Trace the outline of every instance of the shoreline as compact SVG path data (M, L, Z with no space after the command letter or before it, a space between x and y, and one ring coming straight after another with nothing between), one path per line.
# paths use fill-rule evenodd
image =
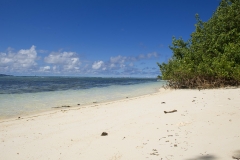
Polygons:
M56 108L61 108L65 109L69 106L71 108L81 106L91 105L95 102L100 103L124 99L127 97L136 97L149 94L156 93L162 85L161 83L152 82L150 83L146 83L129 85L125 86L119 85L111 85L107 87L95 87L84 90L68 90L64 91L42 92L33 93L11 94L4 94L0 95L0 101L3 101L0 105L0 120L36 114L50 111L58 109ZM67 107L61 107L65 105Z
M128 97L122 98L118 98L107 100L106 100L99 102L94 102L79 105L77 104L65 107L66 105L63 104L62 106L52 107L48 109L44 110L40 110L29 112L24 113L7 117L0 117L0 123L22 119L47 115L49 114L53 114L57 112L61 112L62 110L66 111L71 110L77 110L91 107L95 107L99 105L104 105L110 103L120 102L126 100L131 100L137 98L139 98L152 95L155 94L159 94L160 91L161 93L162 94L167 92L171 89L167 89L167 90L162 87L151 93L148 93L140 95Z
M240 156L240 132L239 128L240 124L240 88L235 89L188 90L162 90L156 93L113 101L88 105L84 109L83 106L60 109L44 113L6 121L0 120L0 147L1 151L0 156L7 160L10 159L67 159L71 156L71 159L109 159L113 160L120 159L134 159L191 160L195 159L199 160L203 159L216 160L232 159L232 156ZM108 132L108 136L100 136L104 132ZM175 110L177 112L164 113Z

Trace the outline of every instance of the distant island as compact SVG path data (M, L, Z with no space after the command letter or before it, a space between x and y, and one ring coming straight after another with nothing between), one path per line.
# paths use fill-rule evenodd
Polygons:
M13 76L13 75L0 74L0 77Z

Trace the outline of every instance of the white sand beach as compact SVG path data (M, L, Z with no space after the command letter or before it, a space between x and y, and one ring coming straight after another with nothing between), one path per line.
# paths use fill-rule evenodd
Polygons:
M240 157L240 89L232 89L194 90L167 90L161 89L158 93L132 98L127 98L122 100L99 104L97 103L87 106L82 106L71 108L64 108L53 111L12 119L0 120L0 159L5 160L44 160L49 159L54 160L59 159L64 160L68 159L75 160L139 160L143 159L156 160L226 160ZM107 132L108 136L101 136L102 132ZM178 110L170 114L163 111L171 111Z

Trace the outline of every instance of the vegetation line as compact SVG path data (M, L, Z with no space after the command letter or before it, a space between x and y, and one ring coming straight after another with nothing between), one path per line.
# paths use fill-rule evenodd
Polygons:
M240 83L240 13L240 0L222 0L217 9L209 20L206 22L201 21L198 14L196 14L197 23L195 24L196 30L191 34L191 38L187 41L185 41L181 38L177 39L173 36L172 46L169 47L173 52L172 58L166 63L158 64L162 75L157 77L168 81L168 86L172 88L213 88L229 86L238 86Z

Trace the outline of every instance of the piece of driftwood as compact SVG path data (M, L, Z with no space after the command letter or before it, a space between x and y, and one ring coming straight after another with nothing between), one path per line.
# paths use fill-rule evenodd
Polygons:
M176 111L178 110L173 110L171 111L164 111L165 114L170 113L178 112Z
M51 107L54 108L68 108L72 106L64 105L60 107Z
M234 156L232 156L233 159L240 160L240 158L238 158Z
M72 106L65 105L60 107L65 108L71 107Z

